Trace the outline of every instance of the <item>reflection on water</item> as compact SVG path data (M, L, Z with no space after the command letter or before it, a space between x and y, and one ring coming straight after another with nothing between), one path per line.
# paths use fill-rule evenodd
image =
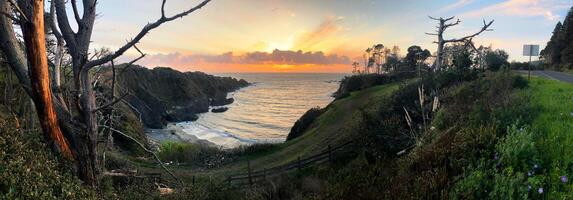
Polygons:
M228 106L229 110L223 113L202 113L197 121L173 124L170 126L175 127L187 134L193 135L200 139L207 140L224 147L234 147L238 145L261 142L280 142L284 141L293 124L304 112L313 107L319 106L324 107L334 99L330 96L338 87L338 81L344 78L344 74L218 74L222 76L230 76L244 79L255 84L228 95L236 99L234 103Z

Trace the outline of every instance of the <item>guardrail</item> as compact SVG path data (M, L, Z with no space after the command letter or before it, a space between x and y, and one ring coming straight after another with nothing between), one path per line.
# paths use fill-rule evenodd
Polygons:
M247 172L239 174L232 175L227 177L228 184L243 185L252 185L258 182L263 181L268 177L280 174L296 169L300 171L303 168L312 165L318 164L327 161L331 163L333 161L335 153L344 147L352 143L352 141L343 144L339 146L333 148L329 145L327 150L321 153L302 159L299 156L296 161L293 161L286 164L270 168L266 168L257 171L253 171L251 167L250 161L247 162Z

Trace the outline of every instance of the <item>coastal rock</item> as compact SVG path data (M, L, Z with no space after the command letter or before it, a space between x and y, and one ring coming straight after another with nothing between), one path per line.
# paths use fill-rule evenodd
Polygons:
M227 98L227 94L250 84L246 81L228 77L219 77L199 72L181 72L168 68L161 67L150 69L138 66L124 67L126 66L118 66L117 84L124 94L126 92L130 93L125 98L126 102L130 105L131 109L139 115L144 125L149 128L163 128L170 122L194 121L198 118L197 114L209 112L209 106L219 106L226 105L233 103L234 99Z
M220 113L225 112L229 109L226 107L221 107L219 108L214 108L210 111L214 113Z

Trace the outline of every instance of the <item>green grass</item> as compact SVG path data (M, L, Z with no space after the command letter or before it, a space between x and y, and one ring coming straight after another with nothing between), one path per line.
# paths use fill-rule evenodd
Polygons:
M400 82L382 85L351 93L348 97L337 100L333 102L327 107L327 111L315 120L304 134L297 138L274 147L266 151L240 157L236 162L229 166L212 171L205 172L208 174L224 174L242 172L246 171L247 161L249 161L252 168L256 170L273 167L295 161L298 157L305 158L325 151L329 145L335 146L351 140L352 135L358 124L359 111L363 108L375 108L397 90L404 84L413 82L413 79L405 82Z
M548 194L550 199L573 198L573 185L570 180L567 184L560 183L560 176L566 176L573 179L573 84L551 80L535 78L530 81L531 102L533 106L537 108L536 112L537 114L532 124L532 130L536 132L536 144L542 159L542 169L546 169L544 175L549 189Z
M318 118L316 120L302 136L293 140L280 145L278 149L271 153L251 160L251 165L255 168L269 167L284 164L296 160L299 156L303 158L319 153L327 149L328 145L337 145L345 142L349 140L352 132L357 124L357 112L364 107L373 107L390 95L400 87L400 82L391 84L379 86L352 93L350 96L336 101L329 105L327 111Z

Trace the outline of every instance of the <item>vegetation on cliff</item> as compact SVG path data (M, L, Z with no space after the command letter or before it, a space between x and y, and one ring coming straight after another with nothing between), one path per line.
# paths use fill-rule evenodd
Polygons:
M171 122L192 121L197 119L197 113L209 112L209 106L219 106L228 104L233 102L233 99L228 99L227 94L250 84L244 80L239 80L229 77L218 77L200 72L181 72L168 68L160 68L149 69L138 66L131 66L129 67L121 66L116 70L120 71L117 77L117 89L122 93L128 93L125 99L132 107L133 111L140 115L145 126L152 128L161 128L165 126L167 122ZM107 76L111 76L108 71Z

